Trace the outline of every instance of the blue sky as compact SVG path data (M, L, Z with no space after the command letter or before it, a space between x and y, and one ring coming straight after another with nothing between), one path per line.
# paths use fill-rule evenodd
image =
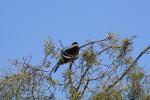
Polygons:
M32 60L33 63L38 64L41 60L43 56L43 46L45 39L49 36L57 43L60 39L65 46L69 45L73 41L77 41L83 44L85 40L89 39L96 40L100 39L106 36L107 32L112 32L119 33L123 38L128 37L134 35L138 36L134 43L135 48L134 55L136 56L142 49L150 44L150 5L149 7L150 1L148 0L0 0L0 67L0 71L5 70L7 62L6 60L10 58L20 58L26 56L32 55L33 59ZM150 66L148 59L150 59L150 55L147 55L141 59L140 64Z

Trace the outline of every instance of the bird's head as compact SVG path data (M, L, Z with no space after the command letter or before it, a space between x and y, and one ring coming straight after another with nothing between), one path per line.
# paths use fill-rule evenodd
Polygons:
M72 47L77 46L79 46L78 43L79 42L73 42L72 45Z

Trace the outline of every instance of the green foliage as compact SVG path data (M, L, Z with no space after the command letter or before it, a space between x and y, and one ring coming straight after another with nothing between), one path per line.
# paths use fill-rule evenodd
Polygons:
M25 90L29 90L30 88L31 78L32 78L30 73L24 72L25 73L16 74L12 76L8 77L7 76L1 81L2 89L3 90L1 90L4 97L5 98L13 99L11 98L14 96L16 96L16 98L19 98L24 91ZM35 84L34 86L36 87Z
M112 90L110 94L102 93L95 95L92 100L123 100L123 98L121 92L117 90Z
M143 100L150 100L150 95L148 95L144 97Z
M95 51L91 49L88 49L84 51L82 57L82 59L86 62L88 66L90 66L98 64L96 52Z
M10 100L15 98L17 100L24 98L31 100L41 100L50 99L55 100L59 99L80 100L124 100L128 99L133 100L150 100L150 93L148 92L150 89L150 76L145 74L144 68L139 67L137 62L150 47L146 49L139 54L137 58L132 56L133 46L133 37L129 38L121 39L118 34L110 33L104 39L95 41L86 41L86 43L82 45L80 50L81 52L78 57L78 60L76 60L67 64L61 69L60 73L53 73L53 69L57 61L62 61L61 56L58 55L61 51L60 47L55 44L51 39L47 39L44 46L45 56L39 64L33 65L31 62L31 58L25 58L17 60L12 61L11 64L17 69L19 66L19 71L15 74L7 75L0 79L0 95L4 97L3 100ZM57 95L61 93L62 97L59 95ZM61 44L62 48L64 46Z
M136 65L132 71L129 76L130 82L129 86L130 84L129 88L130 86L129 91L129 95L128 95L130 99L142 99L143 96L144 98L144 89L141 83L141 82L144 77L144 73L143 69L139 68L138 68Z
M44 48L45 54L46 56L51 55L51 57L55 57L57 55L57 51L54 45L54 44L51 39L47 39L45 42L45 44Z
M72 98L71 96L72 100L81 100L81 96L80 93L77 92L75 88L71 88L71 90Z

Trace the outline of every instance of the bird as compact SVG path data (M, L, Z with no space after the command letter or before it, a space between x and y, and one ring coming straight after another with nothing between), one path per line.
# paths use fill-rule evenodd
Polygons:
M78 42L73 42L71 45L71 47L61 51L60 56L60 57L57 64L55 65L54 70L54 74L56 72L60 65L67 64L65 63L72 62L74 59L75 61L78 57L80 47L79 46Z

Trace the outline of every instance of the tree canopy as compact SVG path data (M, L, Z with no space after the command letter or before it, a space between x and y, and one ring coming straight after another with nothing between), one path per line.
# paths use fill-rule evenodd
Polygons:
M13 65L20 70L14 74L11 74L3 76L0 81L0 93L1 97L5 100L9 100L14 99L18 100L22 99L41 100L85 100L121 100L125 99L134 100L150 100L150 78L149 73L145 73L144 67L137 65L140 58L146 54L149 54L150 46L148 46L139 53L137 57L134 57L132 53L134 52L133 48L133 39L135 39L135 35L128 38L121 39L118 34L110 33L105 38L94 41L88 40L82 46L80 43L80 52L78 56L78 59L74 60L67 64L62 65L58 70L58 72L54 73L52 71L60 56L60 52L64 49L64 45L60 42L60 46L57 46L52 39L47 39L45 42L44 49L45 55L42 61L36 64L38 65L33 65L31 61L32 57L24 57L21 59L15 59L8 61Z

